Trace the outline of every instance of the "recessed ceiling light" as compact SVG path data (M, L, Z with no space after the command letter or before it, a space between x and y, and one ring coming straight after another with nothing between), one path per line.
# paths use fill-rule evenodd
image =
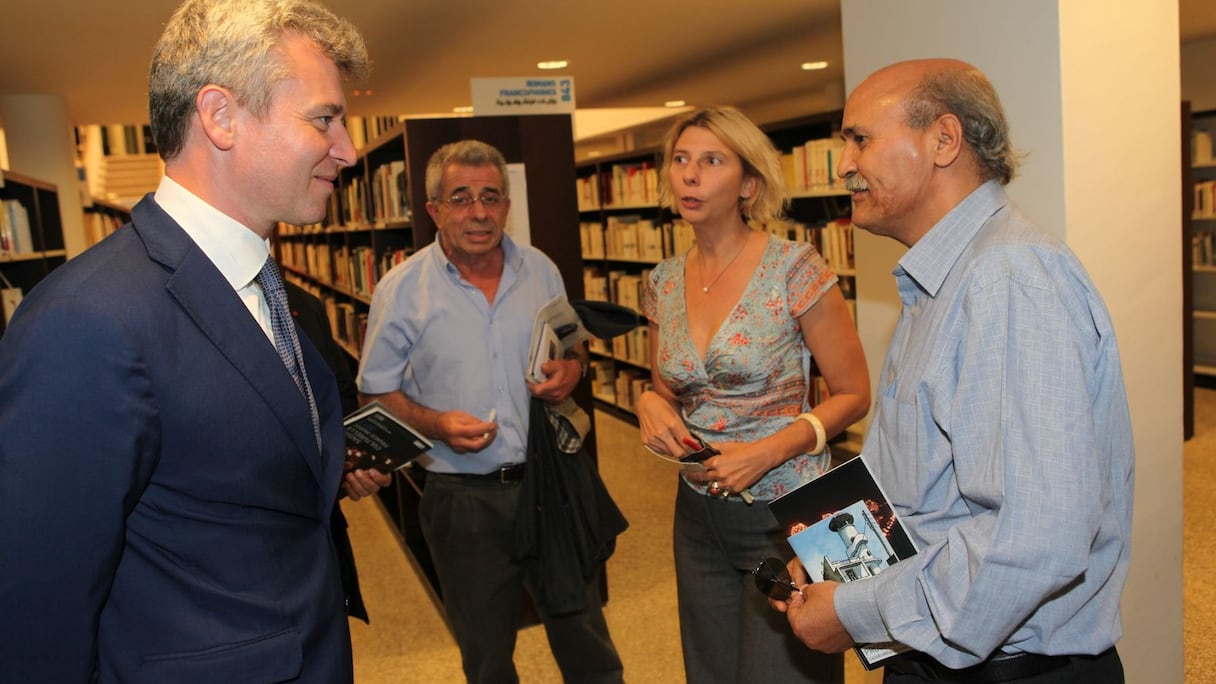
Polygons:
M685 106L686 103L685 100L669 100L664 103L665 107L673 108Z
M549 60L547 61L542 61L537 63L537 68L544 70L550 70L563 69L568 66L568 60Z
M826 69L829 64L827 61L816 61L814 62L806 62L801 64L801 70L819 70Z

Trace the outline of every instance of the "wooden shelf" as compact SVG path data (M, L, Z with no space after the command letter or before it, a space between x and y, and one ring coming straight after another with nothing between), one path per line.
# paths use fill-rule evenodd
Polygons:
M851 192L842 188L828 188L824 189L816 189L801 191L791 194L791 199L827 197L847 197L851 196Z
M66 262L65 244L59 207L57 187L53 184L9 171L0 171L0 200L19 203L28 219L29 235L21 238L29 240L29 244L20 245L24 251L17 253L0 253L0 286L20 288L26 294L54 269ZM3 333L4 321L0 316L0 334Z

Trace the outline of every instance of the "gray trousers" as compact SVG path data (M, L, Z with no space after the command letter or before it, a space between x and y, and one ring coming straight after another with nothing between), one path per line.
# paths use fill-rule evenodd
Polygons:
M520 487L518 482L504 484L491 480L467 479L429 473L419 511L421 527L438 575L448 620L461 651L463 667L468 683L493 684L519 682L513 659L526 579L523 566L511 560L516 512ZM588 608L578 613L553 617L540 613L554 657L566 682L622 682L622 666L606 625L596 579L588 583Z
M749 506L737 499L724 501L697 493L681 481L678 485L673 533L682 643L686 676L690 684L818 682L840 684L844 679L841 655L825 655L810 650L795 638L785 616L769 608L766 597L756 588L751 573L762 557L779 557L784 563L794 555L764 500Z

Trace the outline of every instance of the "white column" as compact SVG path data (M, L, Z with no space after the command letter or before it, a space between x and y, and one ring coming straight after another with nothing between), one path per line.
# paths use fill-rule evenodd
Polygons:
M83 224L83 212L79 180L76 172L73 133L69 120L65 101L60 95L28 94L0 97L0 118L5 130L8 156L11 170L56 185L67 256L71 258L83 251L86 245Z
M867 74L891 62L920 57L956 57L975 64L992 79L1009 116L1015 147L1027 153L1020 177L1008 187L1015 202L1046 229L1064 237L1090 272L1115 321L1131 409L1137 454L1135 515L1130 576L1122 601L1125 637L1118 643L1129 682L1182 682L1182 493L1181 274L1178 218L1181 212L1178 5L1154 0L1126 0L1116 12L1095 0L1027 0L1001 3L948 0L851 0L842 3L846 87L851 91ZM857 248L859 326L873 373L877 374L899 308L890 271L903 250L890 240L858 232Z

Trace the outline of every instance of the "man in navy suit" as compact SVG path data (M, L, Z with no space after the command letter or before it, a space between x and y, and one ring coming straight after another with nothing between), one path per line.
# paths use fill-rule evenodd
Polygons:
M339 169L356 161L344 120L343 80L367 72L367 51L355 27L309 0L186 0L169 21L153 55L149 90L152 131L167 174L156 191L134 207L131 224L54 272L29 294L0 341L0 658L0 680L28 682L340 682L352 680L350 642L329 519L341 485L353 499L371 494L389 478L364 471L343 475L344 443L337 384L315 347L289 323L278 327L282 339L298 338L294 377L276 349L274 287L257 279L269 256L268 239L277 221L304 224L321 221Z

